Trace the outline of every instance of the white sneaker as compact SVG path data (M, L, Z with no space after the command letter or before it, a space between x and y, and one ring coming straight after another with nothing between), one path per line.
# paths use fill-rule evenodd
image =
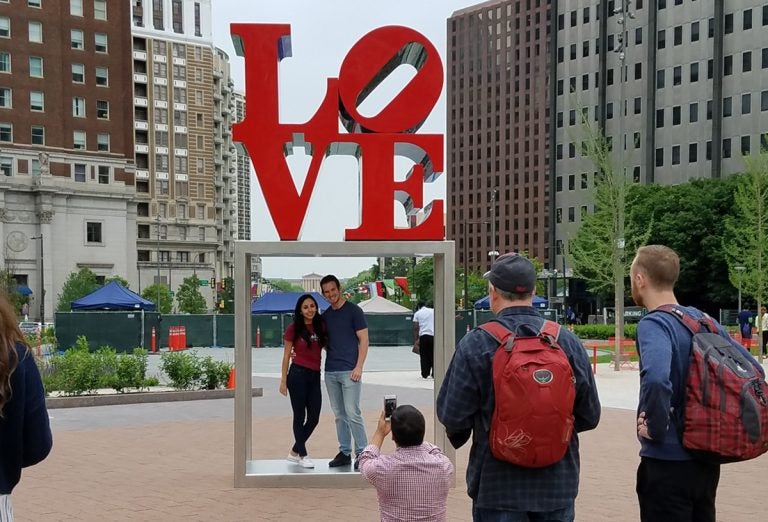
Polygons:
M298 464L302 461L301 457L297 454L298 455L295 455L289 452L288 456L286 458L287 461L293 463Z
M313 461L307 456L305 456L298 462L301 467L306 468L314 468L315 466Z

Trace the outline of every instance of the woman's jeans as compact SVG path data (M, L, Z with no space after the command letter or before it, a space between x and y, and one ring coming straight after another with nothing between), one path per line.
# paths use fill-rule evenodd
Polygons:
M289 368L287 379L287 386L293 411L293 430L295 441L292 451L303 457L307 455L306 442L309 438L318 424L322 401L320 372L293 364Z

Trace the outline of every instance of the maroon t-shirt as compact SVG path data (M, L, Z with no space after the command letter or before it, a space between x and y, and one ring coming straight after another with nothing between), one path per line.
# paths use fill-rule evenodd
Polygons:
M314 333L314 326L310 324L305 325L310 335L310 341L309 345L304 338L299 335L294 342L294 325L290 324L286 330L284 336L285 342L292 342L295 355L293 363L299 366L314 370L319 372L321 368L321 346L318 339Z

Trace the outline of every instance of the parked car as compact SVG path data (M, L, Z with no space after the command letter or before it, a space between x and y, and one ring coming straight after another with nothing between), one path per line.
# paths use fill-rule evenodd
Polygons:
M25 335L36 334L40 331L41 327L40 322L23 321L18 324L20 329Z

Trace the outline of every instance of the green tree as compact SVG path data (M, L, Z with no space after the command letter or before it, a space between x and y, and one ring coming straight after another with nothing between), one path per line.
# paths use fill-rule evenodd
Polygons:
M740 177L734 197L735 216L726 221L726 236L723 246L729 266L729 277L734 286L740 286L745 294L755 298L758 313L768 291L768 275L765 271L768 267L768 150L763 149L760 153L744 157L746 172ZM762 363L762 350L759 351Z
M21 309L22 305L29 302L29 298L18 293L18 285L16 280L10 270L6 269L0 271L0 293L6 296L13 309L18 313Z
M372 267L373 274L372 275L375 280L384 279L392 279L395 277L400 277L409 275L413 264L413 258L407 257L388 257L384 259L384 268L382 272L378 263Z
M58 302L56 310L59 312L71 311L71 302L89 294L98 289L100 286L97 281L96 273L87 268L83 268L76 272L71 272L67 278L58 297Z
M300 286L283 279L270 279L270 283L273 290L277 291L286 292L300 292L304 289Z
M147 287L142 291L141 296L146 299L152 302L156 305L158 311L163 314L168 314L172 312L173 298L168 287L163 284L154 284ZM158 297L159 299L159 306L158 303Z
M129 288L129 284L127 280L120 276L116 275L112 275L112 276L106 278L105 280L105 284L107 284L113 281L115 281L125 288Z
M178 310L183 313L196 314L201 314L206 312L207 308L205 300L199 290L199 281L196 275L192 275L184 279L176 292L176 299L178 303Z
M676 185L635 185L631 187L628 197L629 218L637 230L651 229L647 244L663 244L675 250L682 260L680 274L676 287L676 294L680 302L698 307L717 317L720 308L734 304L736 294L728 278L728 265L722 245L726 236L725 221L734 214L734 194L740 176L730 176L722 179L699 179Z
M615 154L604 133L582 114L582 128L583 132L582 153L591 160L597 170L594 191L594 212L585 216L575 237L570 239L567 254L575 276L585 280L589 289L597 294L607 295L613 289L616 314L616 347L615 370L620 370L620 340L623 336L625 288L625 278L631 259L631 253L644 244L649 233L633 229L631 221L627 219L627 194L631 182L626 172L627 161L618 150Z

